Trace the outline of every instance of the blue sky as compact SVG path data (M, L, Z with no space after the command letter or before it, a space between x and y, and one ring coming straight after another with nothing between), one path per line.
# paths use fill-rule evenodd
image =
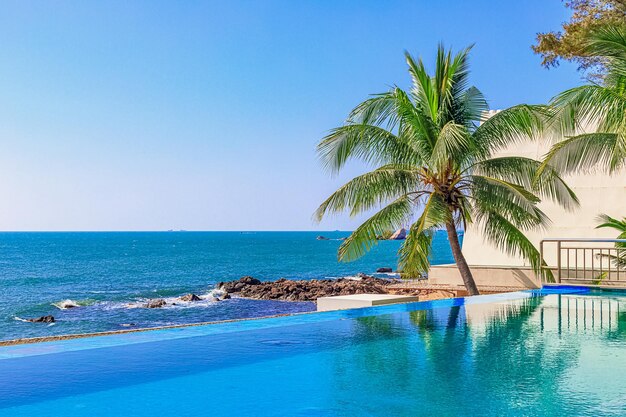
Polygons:
M349 110L372 93L385 91L391 84L408 85L403 55L405 49L431 63L438 41L457 49L476 43L472 53L473 83L485 93L493 109L524 103L542 103L561 90L580 84L581 76L571 64L547 71L530 49L537 32L557 29L569 14L559 0L503 1L268 1L144 1L4 2L0 23L0 230L272 230L351 229L360 221L343 215L315 225L310 218L317 205L342 182L365 168L354 163L344 174L331 179L321 168L314 153L316 143L331 128L341 124Z

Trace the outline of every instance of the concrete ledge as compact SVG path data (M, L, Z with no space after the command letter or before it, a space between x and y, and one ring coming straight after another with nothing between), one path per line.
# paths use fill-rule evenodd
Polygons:
M544 283L542 287L560 287L564 286L571 287L576 287L594 289L609 291L626 291L626 282L610 282L598 284L586 283L581 283L576 281L570 280L562 280L562 283Z
M326 311L347 309L369 307L380 305L414 302L420 301L418 296L410 296L386 294L356 294L354 295L336 296L317 298L317 311Z
M487 286L510 287L535 289L541 287L541 282L531 268L522 266L518 267L510 266L475 266L469 265L478 287ZM459 272L455 264L443 265L432 266L428 275L428 281L430 284L443 285L463 285L463 281Z

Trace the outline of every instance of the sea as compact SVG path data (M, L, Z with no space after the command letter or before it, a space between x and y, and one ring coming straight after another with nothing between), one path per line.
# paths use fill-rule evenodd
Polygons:
M349 232L172 232L0 232L0 340L127 329L246 318L311 311L316 310L313 302L297 302L254 300L240 298L218 301L213 297L217 282L232 280L248 275L263 280L291 279L295 280L330 279L353 276L359 273L372 274L380 267L396 268L399 241L381 241L361 259L347 263L337 262L337 249ZM453 263L445 231L436 232L433 245L432 264ZM163 298L178 305L157 309L143 308L148 299ZM175 298L189 293L199 294L204 300L190 303L176 302ZM32 323L24 320L52 314L57 320L53 323ZM74 303L80 307L63 308L64 303ZM320 234L330 240L317 240Z

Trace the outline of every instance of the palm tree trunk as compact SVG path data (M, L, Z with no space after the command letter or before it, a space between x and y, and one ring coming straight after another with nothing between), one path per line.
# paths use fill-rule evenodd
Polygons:
M479 292L470 269L462 252L457 231L453 221L446 224L447 233L453 256L469 295L479 295Z

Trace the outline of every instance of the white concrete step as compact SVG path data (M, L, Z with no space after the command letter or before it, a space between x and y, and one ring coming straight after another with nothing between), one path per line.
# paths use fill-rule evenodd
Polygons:
M326 311L347 309L369 307L380 305L415 302L420 300L417 296L396 295L388 294L356 294L354 295L335 296L327 297L322 297L317 299L317 311Z

